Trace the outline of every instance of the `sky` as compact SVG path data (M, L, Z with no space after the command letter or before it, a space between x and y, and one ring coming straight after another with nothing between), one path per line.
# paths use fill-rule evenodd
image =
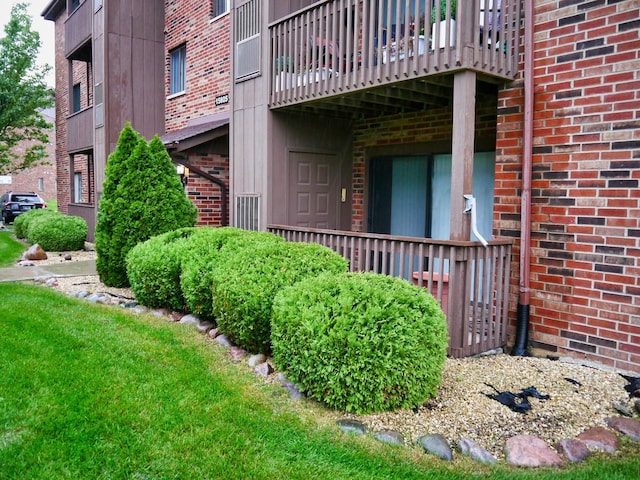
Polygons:
M42 65L47 64L51 66L51 70L46 78L47 86L54 87L54 74L53 70L54 62L55 48L54 23L46 20L40 15L51 0L21 0L29 5L27 12L32 17L32 29L39 32L41 44L37 64ZM12 6L20 1L17 0L0 0L0 38L5 36L4 30L5 24L9 21Z

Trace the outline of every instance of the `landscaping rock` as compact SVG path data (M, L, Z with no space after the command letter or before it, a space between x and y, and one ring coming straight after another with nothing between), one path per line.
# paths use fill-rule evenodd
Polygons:
M366 433L367 429L366 425L359 421L351 419L339 419L336 423L343 432L347 433L351 433L357 435L363 435Z
M281 386L289 392L289 395L292 400L301 400L303 397L303 395L299 388L295 383L289 381L286 381L282 382Z
M32 261L24 260L18 262L18 266L25 267L34 267L35 265Z
M251 355L248 360L248 363L249 367L254 368L258 365L262 363L266 362L267 358L264 354L254 354L256 355Z
M234 345L232 343L226 335L220 334L215 337L215 341L219 344L225 347L230 347Z
M180 324L188 325L197 326L199 322L199 318L194 315L189 314L182 317L179 321Z
M151 311L152 315L156 316L157 317L170 317L171 313L168 309L164 308L160 308L158 309L154 309Z
M220 335L220 332L218 328L214 328L210 330L209 330L208 334L207 334L209 338L214 339Z
M497 463L497 459L488 451L479 445L475 442L467 438L462 438L458 443L458 447L461 453L470 457L475 460L480 462L484 464L493 464Z
M259 376L263 377L267 377L274 372L274 369L269 362L265 362L258 365L254 368L254 372Z
M589 447L604 451L608 453L614 453L618 450L620 442L618 437L611 431L603 427L595 427L585 431L577 436L577 438L585 443Z
M213 322L207 321L199 320L197 324L196 323L196 328L199 333L205 334L210 330L216 326L212 323Z
M100 303L105 304L107 299L103 293L94 293L86 298L87 301L93 303Z
M631 418L615 417L605 418L605 421L609 427L627 436L636 441L640 440L640 422L636 420Z
M530 435L518 435L507 439L505 450L507 463L516 466L530 467L551 466L561 466L563 462L559 455L553 450L540 438Z
M396 431L390 430L385 430L374 433L374 438L381 442L390 444L395 445L404 446L404 439L403 435Z
M22 260L46 260L48 257L46 252L41 248L39 244L34 244L28 249L24 252L22 256Z
M230 348L229 353L230 356L233 362L238 362L244 358L247 354L247 352L243 349L242 348L237 346L234 346Z
M556 449L570 462L577 463L584 461L589 456L590 452L585 443L576 439L563 439L556 445Z
M453 452L447 440L440 434L429 434L419 438L418 442L426 452L435 455L443 460L452 461L453 459Z

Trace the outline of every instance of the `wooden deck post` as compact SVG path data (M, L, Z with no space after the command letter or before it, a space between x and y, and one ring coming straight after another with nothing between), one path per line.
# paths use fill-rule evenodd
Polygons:
M465 205L464 194L472 194L472 186L475 128L476 73L469 70L454 74L453 109L452 162L451 189L451 199L450 240L463 241L470 241L470 215L464 213ZM468 284L466 280L468 267L466 258L456 256L452 261L449 280L450 295L455 299L465 299L461 301L452 301L448 312L449 324L460 325L451 332L451 348L463 348L467 341L466 334L466 328L459 328L465 325L468 318L469 298Z

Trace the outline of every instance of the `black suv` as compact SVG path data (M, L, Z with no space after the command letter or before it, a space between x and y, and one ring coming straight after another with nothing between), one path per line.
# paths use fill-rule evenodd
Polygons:
M2 221L5 223L12 223L17 216L26 211L37 208L46 208L46 204L39 195L33 192L14 192L10 191L3 194L0 198L0 203L2 210Z

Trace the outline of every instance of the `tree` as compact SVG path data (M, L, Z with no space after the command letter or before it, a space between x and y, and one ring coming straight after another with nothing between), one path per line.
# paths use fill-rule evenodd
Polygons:
M53 126L45 120L39 111L54 106L53 91L45 84L45 76L51 67L47 66L38 67L35 63L40 44L39 33L31 30L31 18L26 14L27 4L19 3L12 7L10 21L5 27L5 36L0 39L0 118L0 174L15 173L44 162L47 156L45 147L48 142L47 131ZM19 153L16 147L27 144L26 148Z
M128 287L129 283L126 273L126 256L134 246L154 236L184 227L194 227L197 217L197 210L187 197L171 160L161 141L156 135L149 144L128 123L121 133L116 149L110 156L106 172L105 185L99 208L95 239L96 251L98 256L96 267L101 280L105 285L115 287Z

